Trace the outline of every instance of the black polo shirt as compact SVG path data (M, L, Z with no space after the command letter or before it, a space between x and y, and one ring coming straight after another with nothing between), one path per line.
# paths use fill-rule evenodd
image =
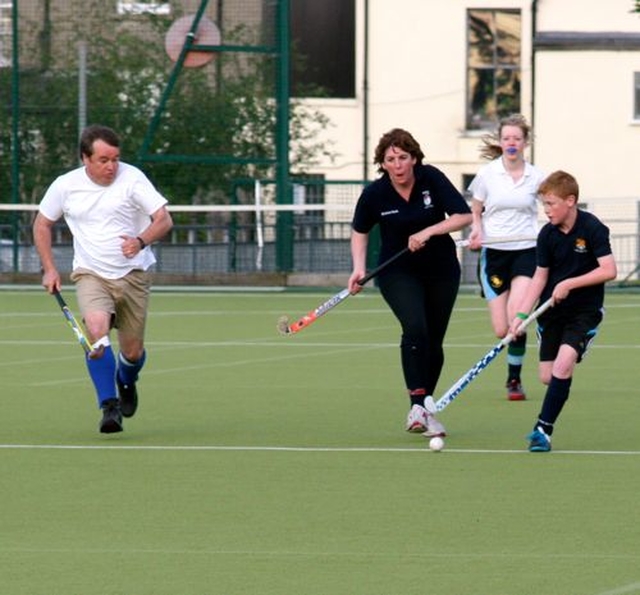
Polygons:
M419 164L414 167L415 182L409 201L404 200L395 190L387 173L364 189L357 203L352 223L353 229L357 232L367 234L377 223L380 227L381 245L379 262L383 262L406 247L409 236L428 227L443 221L447 215L471 213L470 208L461 194L441 171L433 166ZM449 234L432 237L422 250L406 255L387 270L403 270L423 275L447 278L459 274L459 265L454 242Z
M560 281L585 274L598 267L598 258L612 254L608 227L592 214L578 209L576 221L573 227L568 233L564 233L555 225L548 223L541 229L537 241L537 266L548 269L549 277L541 296L541 303L551 297L553 289ZM604 283L571 290L567 297L549 311L550 315L560 315L567 312L600 309L604 301Z

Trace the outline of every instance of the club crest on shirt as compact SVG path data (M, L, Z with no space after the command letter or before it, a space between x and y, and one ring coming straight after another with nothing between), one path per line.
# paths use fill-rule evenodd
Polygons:
M582 253L583 254L587 252L587 247L586 240L583 238L578 238L575 240L574 247L574 251L578 253Z
M432 202L429 190L425 190L423 191L422 192L422 198L425 210L426 209L432 208Z
M489 280L489 282L492 288L497 289L498 289L502 286L504 282L502 278L497 275L492 275Z

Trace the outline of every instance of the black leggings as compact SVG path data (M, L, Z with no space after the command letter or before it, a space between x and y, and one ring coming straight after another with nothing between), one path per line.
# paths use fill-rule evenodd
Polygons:
M457 295L460 281L459 277L443 280L420 279L410 274L396 272L383 275L379 280L379 287L383 297L401 324L402 334L400 347L402 368L407 389L411 392L423 388L426 395L433 395L444 363L443 341Z

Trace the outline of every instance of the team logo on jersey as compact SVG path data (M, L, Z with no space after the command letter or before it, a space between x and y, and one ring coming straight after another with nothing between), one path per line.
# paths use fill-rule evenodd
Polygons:
M581 238L576 238L574 246L574 250L575 252L583 254L587 252L587 244L585 239Z
M492 275L489 280L489 282L492 288L497 289L498 289L502 286L504 282L502 278L497 275Z
M422 192L422 197L425 210L426 209L432 208L432 201L431 199L429 190L426 190Z

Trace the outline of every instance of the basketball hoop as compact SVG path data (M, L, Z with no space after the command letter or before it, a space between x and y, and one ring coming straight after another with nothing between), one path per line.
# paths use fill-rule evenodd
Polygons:
M195 15L187 15L176 20L171 26L167 32L165 39L165 49L170 59L176 63L186 43L188 35L190 34ZM221 35L219 30L215 23L206 17L204 15L200 20L196 29L192 45L219 45L221 40ZM204 65L214 59L216 53L209 51L188 51L182 64L186 67L199 67Z

